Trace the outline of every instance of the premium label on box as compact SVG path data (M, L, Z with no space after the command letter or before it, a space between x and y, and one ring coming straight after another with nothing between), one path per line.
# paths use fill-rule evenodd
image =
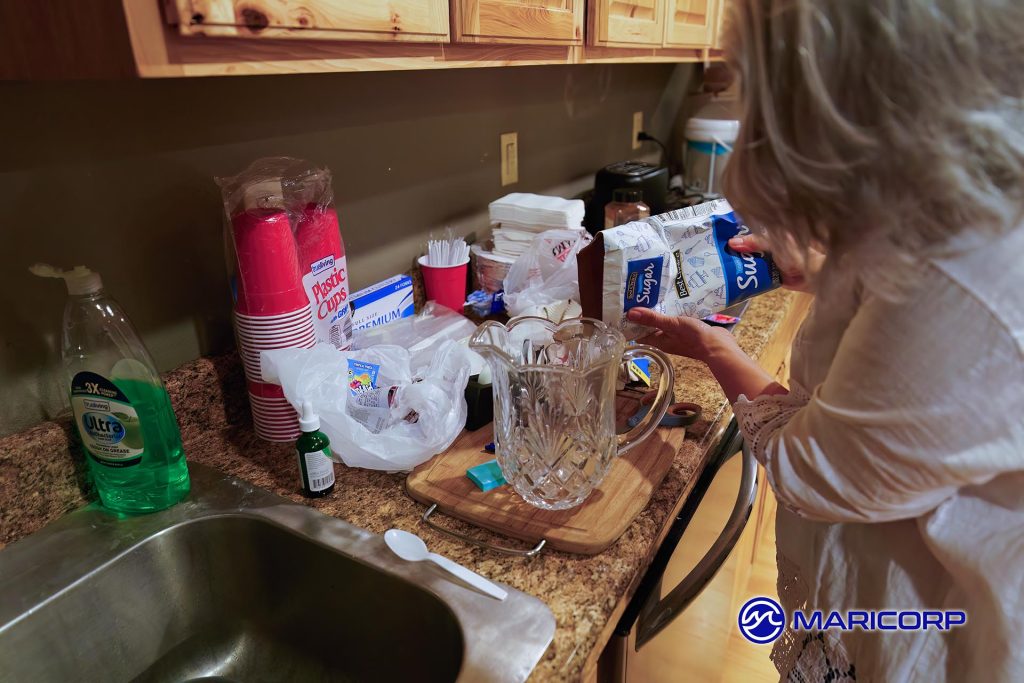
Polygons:
M414 315L413 282L409 275L397 275L352 294L350 300L353 313L353 329L357 330L384 325L397 320Z

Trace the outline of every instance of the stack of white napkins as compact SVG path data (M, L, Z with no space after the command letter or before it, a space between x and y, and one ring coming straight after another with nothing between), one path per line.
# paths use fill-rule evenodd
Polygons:
M522 193L512 193L490 203L489 210L495 254L516 257L524 253L537 234L553 229L572 229L583 230L582 223L585 211L583 200L570 200L559 197Z

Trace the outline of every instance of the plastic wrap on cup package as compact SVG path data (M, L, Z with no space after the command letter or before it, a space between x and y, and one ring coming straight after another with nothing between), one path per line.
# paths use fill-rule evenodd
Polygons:
M330 439L333 458L349 466L388 471L408 471L449 447L464 427L467 411L464 393L470 371L467 348L453 341L446 341L434 345L425 362L415 360L407 349L391 345L381 345L354 351L340 351L325 343L310 349L287 349L264 352L262 360L265 381L279 383L292 406L300 406L307 400L320 417L321 429ZM367 425L363 403L352 389L349 378L350 360L377 367L374 383L385 398L388 412L384 420Z
M475 331L477 325L461 314L434 302L428 302L419 314L381 326L359 330L354 333L352 349L357 350L383 345L399 346L409 351L413 365L420 365L428 361L430 356L438 344L447 340L463 342ZM475 367L482 363L474 362Z
M222 191L225 220L225 244L235 312L251 325L263 318L277 318L295 313L308 306L318 342L329 342L342 349L348 348L351 335L351 319L348 303L348 281L345 251L333 202L330 171L304 160L287 157L271 157L256 160L236 176L215 178Z
M214 178L221 189L225 212L229 216L254 204L260 208L284 208L295 216L299 215L307 205L314 204L326 207L334 202L330 171L325 167L319 167L306 160L290 157L266 157L255 160L238 175ZM274 183L280 183L282 194L275 196L270 189ZM263 191L254 188L264 187Z

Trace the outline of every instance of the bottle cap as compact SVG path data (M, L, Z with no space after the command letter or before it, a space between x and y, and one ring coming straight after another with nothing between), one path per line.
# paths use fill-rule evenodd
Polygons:
M72 270L65 271L50 265L38 263L28 268L33 274L42 277L63 278L69 294L74 295L91 294L102 290L102 281L100 275L83 266L75 266Z
M300 428L302 432L314 432L320 429L320 422L319 417L313 410L310 401L305 401L302 405L302 410L299 422Z
M613 190L613 201L623 203L637 203L642 201L643 194L641 190L624 188L621 188Z

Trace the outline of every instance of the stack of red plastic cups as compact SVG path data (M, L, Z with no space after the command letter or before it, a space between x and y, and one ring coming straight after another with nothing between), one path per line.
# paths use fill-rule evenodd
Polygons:
M351 316L348 299L349 290L344 245L341 238L337 213L333 207L309 204L303 210L297 221L296 240L300 267L302 271L302 281L311 310L318 342L329 343L342 350L348 349L351 343Z
M261 351L288 348L312 348L317 342L311 306L303 285L298 251L287 213L283 209L265 208L248 208L232 216L231 225L237 260L237 296L234 315L237 342L246 375L255 431L263 439L280 442L294 441L299 435L298 416L285 397L280 386L263 382L260 355Z

